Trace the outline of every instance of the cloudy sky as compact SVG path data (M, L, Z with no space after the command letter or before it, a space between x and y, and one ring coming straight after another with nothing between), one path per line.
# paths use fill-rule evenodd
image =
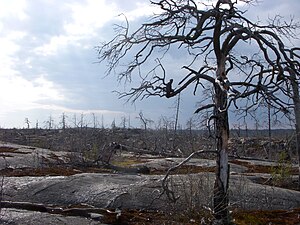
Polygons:
M94 47L103 41L113 38L113 24L121 23L122 17L118 16L123 12L133 26L142 23L148 17L152 15L155 9L150 5L148 0L11 0L0 0L0 127L25 127L25 117L30 120L33 127L39 120L39 126L43 127L51 115L57 125L63 112L67 115L69 125L74 121L74 116L85 115L86 122L90 124L92 112L105 126L109 126L115 118L117 126L121 121L121 117L130 118L132 126L138 126L137 114L142 110L145 117L157 121L162 115L171 118L175 113L173 108L175 99L164 99L154 98L136 102L135 105L127 104L111 91L117 90L122 91L124 87L117 83L114 76L104 77L106 65L96 63L97 57ZM256 6L255 10L249 11L254 18L261 18L278 14L285 15L288 19L291 15L299 19L300 0L264 0ZM183 126L192 115L199 97L186 94L182 96L182 105L180 113L180 119Z

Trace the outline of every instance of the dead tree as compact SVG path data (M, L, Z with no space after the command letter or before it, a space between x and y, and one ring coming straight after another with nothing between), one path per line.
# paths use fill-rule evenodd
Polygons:
M178 123L179 119L180 107L181 100L180 95L179 93L175 103L176 107L175 105L176 111L174 125L174 134L178 133L177 132L178 127L179 123L178 125L179 121Z
M67 127L66 119L67 117L65 113L62 113L61 118L60 116L61 120L61 123L60 121L61 127L64 131Z
M240 11L237 7L237 1L228 1L220 0L215 4L208 5L192 0L154 0L150 2L160 8L160 14L155 15L137 29L131 32L129 28L129 24L125 17L125 25L116 25L116 36L111 41L103 43L97 47L99 62L107 61L108 65L107 73L117 73L119 80L129 81L140 78L140 85L133 87L125 92L119 93L121 97L127 97L129 101L134 101L152 96L157 96L169 98L175 96L193 86L194 88L193 94L198 94L198 89L205 86L213 86L213 97L212 102L197 109L197 112L210 109L213 113L208 120L208 126L213 127L212 135L215 139L217 168L214 193L214 212L215 218L225 224L229 223L228 202L228 182L229 178L228 147L229 130L228 109L232 107L239 107L241 103L247 102L245 112L258 105L260 101L265 101L280 111L286 113L293 104L287 105L277 93L284 80L284 64L291 61L290 56L286 54L288 50L283 41L287 38L291 41L296 36L295 31L300 27L292 20L287 22L278 16L264 24L247 18L247 12ZM179 54L185 54L185 59L190 59L190 63L178 65L178 74L172 76L168 71L167 51L174 50L175 46ZM247 52L242 52L246 44L246 49L253 48L254 52L250 57ZM251 4L252 0L246 0L245 4ZM153 66L149 71L149 64ZM125 62L127 67L123 70ZM129 55L134 57L128 59Z
M30 129L30 123L31 123L28 118L25 118L25 122L27 126L27 129Z
M296 145L298 156L299 173L298 180L298 188L300 191L300 91L299 85L300 81L300 48L294 48L290 50L289 51L292 60L288 60L285 64L286 64L286 68L285 68L288 73L285 77L285 87L284 91L286 95L287 95L292 99L293 103L293 107L295 118L296 141Z
M142 126L146 132L149 123L153 123L153 120L149 119L145 117L142 111L140 111L139 114L139 116L137 117L140 121L142 125Z

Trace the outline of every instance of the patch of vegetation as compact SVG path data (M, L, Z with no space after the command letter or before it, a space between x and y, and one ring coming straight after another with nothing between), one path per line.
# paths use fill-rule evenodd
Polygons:
M252 164L252 163L235 159L236 160L230 160L230 163L247 167L246 173L267 173L271 174L275 172L273 171L280 171L280 167L281 167L285 164L279 164L275 166L259 165ZM298 173L298 169L291 166L289 172L290 170L291 175L297 175Z
M93 143L92 144L91 149L82 151L83 153L84 160L85 159L88 161L95 161L97 159L99 152L99 148L101 148L97 145L99 144Z
M287 154L284 150L282 153L281 151L279 158L275 167L272 167L271 173L272 175L272 183L276 186L285 186L292 182L293 169L292 166L291 162L287 160Z
M0 170L0 172L3 176L10 177L34 176L69 176L82 173L106 173L111 172L111 170L103 168L88 167L82 168L78 168L64 167L59 166L55 167L51 167L31 168L18 168L14 169L10 168L7 168Z
M233 222L238 225L250 225L248 224L256 225L275 224L290 225L294 225L299 224L300 207L296 209L290 210L289 211L285 210L269 210L271 211L265 210L266 211L258 210L236 211L232 215L234 220Z
M6 152L11 152L9 153L14 152L18 149L17 148L2 146L1 145L0 150L1 153Z
M115 159L111 161L111 164L122 167L129 167L133 165L143 163L149 161L147 160L133 157L129 158L125 157L121 159Z
M18 151L20 149L11 147L4 146L0 146L0 153L12 153L25 154L30 154L30 152L26 152ZM3 155L5 154L1 154Z
M216 171L216 167L215 166L211 167L206 167L191 165L182 165L173 172L170 174L192 174L208 172L214 172ZM156 175L165 175L168 169L159 170L155 169L154 168L151 172L151 174Z
M11 155L0 153L0 157L2 158L9 157L14 157Z
M298 175L298 169L297 167L293 167L291 163L288 161L286 161L286 154L282 153L276 165L272 166L260 165L256 165L252 164L249 162L237 160L231 160L230 162L235 164L237 165L241 165L247 167L246 173L263 173L270 174L272 178L265 178L261 177L260 179L256 179L256 182L260 184L273 186L290 189L293 190L299 190L298 185L298 181L294 179L293 181L293 175Z
M269 166L261 165L256 165L252 164L249 162L239 160L235 159L236 160L230 160L230 163L247 167L246 173L269 173L271 172L271 168L273 167Z

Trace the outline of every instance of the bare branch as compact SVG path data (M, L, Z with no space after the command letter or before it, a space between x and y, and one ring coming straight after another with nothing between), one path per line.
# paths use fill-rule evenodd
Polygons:
M168 186L167 180L170 174L177 169L191 160L195 155L207 153L211 153L215 154L217 153L216 151L200 150L192 153L186 158L178 164L174 166L169 168L167 172L162 181L162 185L164 192L161 194L165 193L171 201L176 202L179 198L179 196L176 197L175 194Z
M214 107L215 107L215 104L209 104L198 108L194 113L199 113L200 111Z

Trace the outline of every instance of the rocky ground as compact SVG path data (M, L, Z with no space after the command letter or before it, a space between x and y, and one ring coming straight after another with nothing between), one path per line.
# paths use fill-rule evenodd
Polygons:
M2 224L202 224L209 224L211 217L212 196L214 177L215 161L211 159L197 158L192 159L182 167L171 173L167 180L168 187L179 199L173 203L167 196L162 187L162 182L168 169L180 163L184 158L178 157L169 157L124 151L119 151L111 157L111 162L119 168L132 168L124 170L104 167L92 161L81 162L82 153L66 151L55 151L47 149L4 142L0 142L1 202L1 211L0 220ZM295 190L297 165L291 164L285 167L277 162L262 160L256 160L233 158L229 161L231 165L230 192L230 207L232 211L232 215L237 224L248 224L241 221L252 214L251 220L255 221L255 215L259 218L261 214L253 214L258 212L263 213L278 210L274 215L280 215L292 225L300 216L300 192ZM289 172L285 175L278 175L277 171L285 168ZM145 173L141 173L134 168L144 168L150 169ZM271 215L268 222L275 218ZM289 188L283 188L285 184Z

